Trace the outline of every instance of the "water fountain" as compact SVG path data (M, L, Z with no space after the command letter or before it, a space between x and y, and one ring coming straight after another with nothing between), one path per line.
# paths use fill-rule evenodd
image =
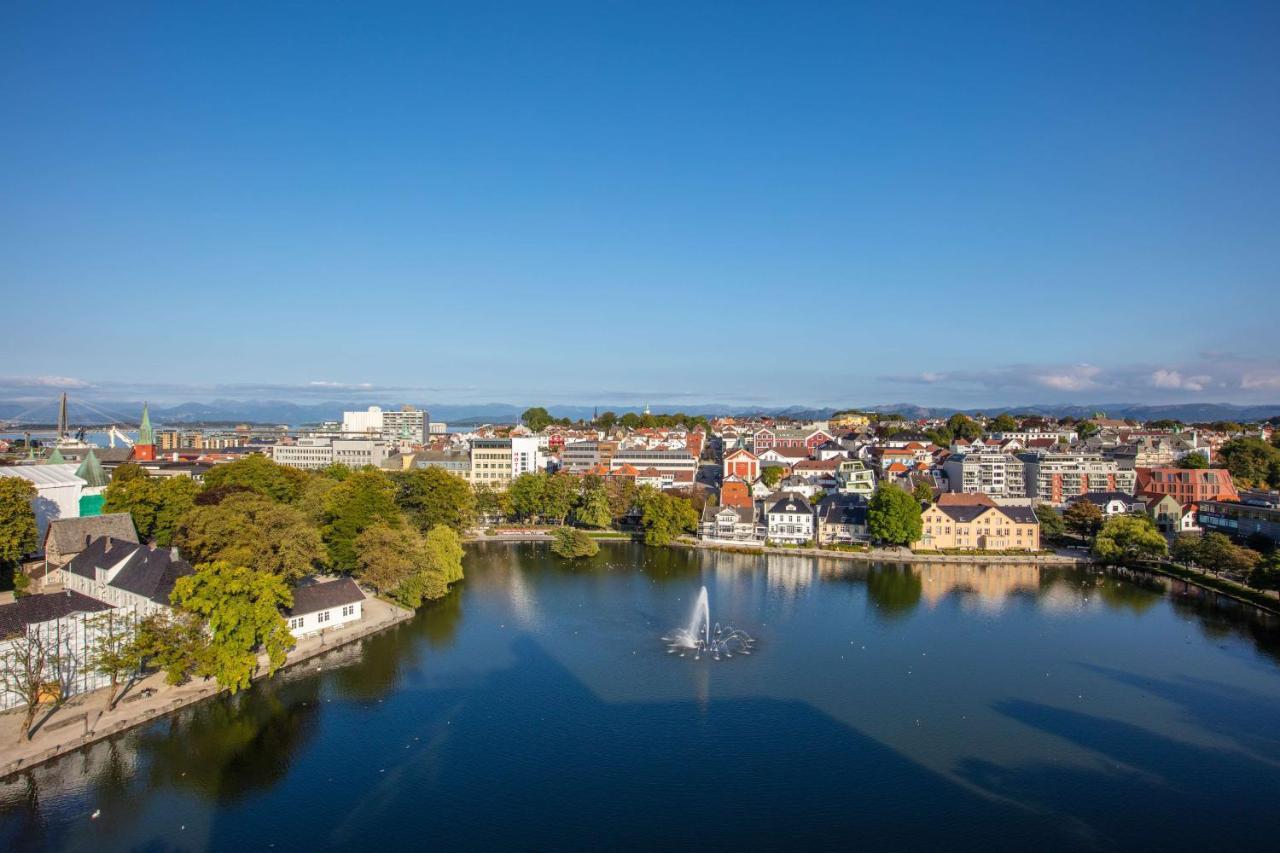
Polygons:
M668 653L684 657L691 652L696 661L705 655L715 660L732 657L735 653L749 655L755 642L751 636L742 630L712 622L710 614L708 589L703 585L695 602L688 627L675 630L671 636L662 638L668 645Z

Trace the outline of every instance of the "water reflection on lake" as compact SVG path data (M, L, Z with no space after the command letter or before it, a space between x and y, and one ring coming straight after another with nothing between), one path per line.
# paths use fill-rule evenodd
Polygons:
M692 845L709 848L1059 849L1263 847L1270 838L1269 806L1280 785L1280 645L1274 621L1247 607L1213 601L1172 581L1095 570L948 564L904 566L609 545L593 558L571 565L538 546L488 545L470 550L465 584L405 625L288 672L238 697L215 700L0 783L0 849L300 849L387 846L544 849ZM712 619L749 630L759 643L752 657L700 662L668 656L659 637L685 622L702 584L709 588Z

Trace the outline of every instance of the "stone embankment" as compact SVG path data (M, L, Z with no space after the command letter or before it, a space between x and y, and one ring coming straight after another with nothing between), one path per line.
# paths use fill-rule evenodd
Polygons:
M113 709L106 710L107 690L100 690L77 696L50 712L43 710L36 718L35 733L30 740L19 738L23 713L17 710L0 715L0 779L166 715L224 692L213 680L198 679L176 686L164 684L164 673L153 673L129 687ZM300 639L288 656L285 668L292 667L411 619L413 612L378 599L367 598L364 605L364 618L356 622ZM264 656L260 661L260 674L254 680L265 677L267 662Z

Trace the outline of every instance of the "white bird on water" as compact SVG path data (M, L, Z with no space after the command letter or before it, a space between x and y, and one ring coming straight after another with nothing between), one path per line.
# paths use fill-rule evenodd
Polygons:
M96 809L91 815L91 819L96 819L100 816L101 812L101 810L100 809Z

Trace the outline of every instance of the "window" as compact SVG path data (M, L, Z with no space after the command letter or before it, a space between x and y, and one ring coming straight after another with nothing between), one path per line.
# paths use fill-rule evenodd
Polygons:
M341 612L342 617L346 617L354 615L355 609L355 605L344 605Z
M317 614L317 622L322 623L330 621L330 611L326 610L327 611L322 611Z
M294 629L303 627L304 621L304 617L294 617L289 620L289 625L290 629Z

